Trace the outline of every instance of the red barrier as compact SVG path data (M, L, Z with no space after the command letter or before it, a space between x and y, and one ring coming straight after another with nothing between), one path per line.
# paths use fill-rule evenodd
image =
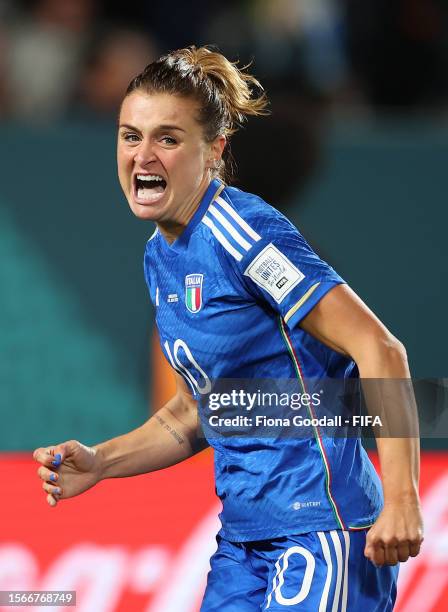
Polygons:
M197 612L205 583L209 557L215 548L214 535L218 528L217 514L220 506L214 494L211 460L200 457L165 471L130 479L107 481L80 497L60 503L56 509L47 506L36 474L37 464L25 455L0 455L0 475L4 490L0 526L0 590L77 590L77 612L133 611L158 612ZM420 556L401 566L399 603L396 608L399 612L440 612L448 610L448 454L433 453L424 455L422 470L422 495L426 527L424 547ZM51 607L52 611L68 609Z

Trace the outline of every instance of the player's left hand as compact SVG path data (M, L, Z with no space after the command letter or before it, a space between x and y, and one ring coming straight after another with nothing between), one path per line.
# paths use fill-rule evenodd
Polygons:
M374 524L368 531L364 553L376 566L395 565L419 554L421 544L423 540L423 521L419 501L413 501L386 503L383 510Z

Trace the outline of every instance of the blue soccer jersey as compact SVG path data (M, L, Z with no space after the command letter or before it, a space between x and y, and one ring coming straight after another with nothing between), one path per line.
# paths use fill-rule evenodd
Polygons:
M156 311L156 320L164 353L174 368L183 375L196 398L210 390L210 382L222 379L296 379L304 386L307 379L343 379L357 375L356 364L326 346L301 329L300 322L329 290L344 282L338 274L315 254L297 230L282 214L258 197L224 185L218 180L213 180L190 222L178 239L169 245L157 229L147 244L144 263L146 280ZM382 506L381 483L358 438L322 437L317 427L312 437L289 439L234 437L210 437L209 442L215 451L216 490L223 504L221 535L230 541L238 542L263 540L313 531L366 528L374 522Z

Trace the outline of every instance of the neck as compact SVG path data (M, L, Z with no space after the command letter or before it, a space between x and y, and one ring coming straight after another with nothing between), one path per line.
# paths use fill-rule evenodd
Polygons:
M211 179L208 175L201 184L197 192L191 196L186 204L183 208L178 218L175 219L165 220L157 222L157 226L168 244L172 244L182 233L185 229L199 206L202 199L211 181Z
M174 221L159 223L158 221L157 226L161 234L162 234L165 239L167 243L171 245L182 233L188 224L196 209L194 209L188 219L185 223L181 222L178 223Z

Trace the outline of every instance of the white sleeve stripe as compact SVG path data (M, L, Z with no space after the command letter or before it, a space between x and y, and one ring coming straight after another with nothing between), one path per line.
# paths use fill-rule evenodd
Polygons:
M345 543L345 552L344 575L343 584L342 599L341 612L346 612L347 608L348 590L348 565L350 546L350 532L343 530L343 535Z
M211 205L209 208L209 211L220 223L229 233L235 241L239 244L247 251L249 251L252 245L242 236L222 214L215 206Z
M235 211L233 207L228 204L224 199L218 196L215 201L228 213L253 240L258 241L261 239L261 236L253 230L241 216Z
M333 604L332 608L332 612L337 612L339 607L339 601L341 585L342 577L342 547L337 532L334 530L330 531L330 535L334 545L337 563L337 573Z
M317 534L321 543L324 558L327 564L327 573L323 590L319 606L319 612L327 612L328 598L331 584L332 576L332 564L330 551L329 546L324 533L322 532L317 532Z
M202 221L206 226L210 228L212 232L217 239L222 245L237 261L242 261L243 255L231 245L227 239L208 217L204 216Z
M318 282L311 286L306 292L298 301L295 305L290 308L284 317L284 321L287 322L308 299L312 294L319 286L321 282Z

